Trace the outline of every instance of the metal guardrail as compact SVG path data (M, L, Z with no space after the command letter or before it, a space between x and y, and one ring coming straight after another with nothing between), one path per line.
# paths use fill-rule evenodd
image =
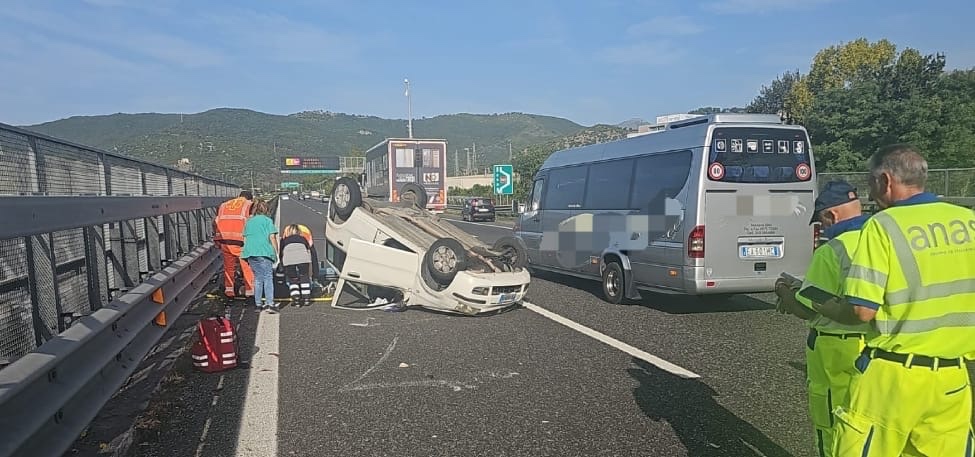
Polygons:
M212 244L212 221L219 204L240 191L234 185L54 139L0 124L0 213L5 216L0 222L0 411L0 455L57 455L67 449L133 371L171 324L220 268L219 253Z
M0 224L0 368L35 349L53 336L65 330L73 319L90 313L192 250L211 235L209 221L215 213L212 200L201 206L197 197L229 198L240 192L236 186L178 170L71 143L0 123L0 203L4 216ZM113 216L105 222L94 222L103 216Z

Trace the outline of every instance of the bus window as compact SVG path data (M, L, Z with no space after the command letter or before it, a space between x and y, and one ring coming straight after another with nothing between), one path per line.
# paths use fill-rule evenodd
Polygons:
M802 130L794 129L767 128L720 127L714 129L712 139L708 164L708 178L713 181L751 183L791 183L809 181L812 175L808 139Z
M395 166L398 168L414 168L414 153L413 149L405 148L395 150L396 159Z
M679 152L656 154L639 158L636 163L630 204L632 208L651 211L662 215L667 197L674 198L679 191L684 187L690 172L692 157L691 151L687 150Z
M596 163L590 166L584 209L593 210L628 209L627 199L630 194L631 180L634 165L633 160L616 160L608 162Z
M539 179L534 182L533 188L531 192L531 198L529 207L527 211L536 211L539 209L540 205L542 191L545 182L544 179Z
M560 210L580 208L582 206L587 176L588 166L584 165L577 165L564 168L555 169L550 172L549 178L548 188L546 192L545 206L546 210Z

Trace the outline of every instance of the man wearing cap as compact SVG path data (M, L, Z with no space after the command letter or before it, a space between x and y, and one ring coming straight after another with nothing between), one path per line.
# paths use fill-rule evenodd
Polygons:
M808 409L815 433L815 444L819 457L832 456L832 410L845 401L851 376L850 370L863 347L864 335L868 328L866 323L842 324L816 312L809 300L801 296L783 278L776 282L775 291L780 299L779 311L792 314L807 321L809 328L806 346ZM856 188L843 181L828 182L815 202L815 209L809 224L818 222L822 224L827 242L815 250L800 290L813 285L836 295L842 294L844 280L850 269L850 258L859 239L860 229L867 219L862 213Z

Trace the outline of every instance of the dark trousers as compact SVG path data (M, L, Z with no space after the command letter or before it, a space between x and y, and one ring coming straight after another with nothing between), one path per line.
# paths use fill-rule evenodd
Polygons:
M288 281L290 295L293 300L297 300L302 299L306 302L311 296L311 264L299 264L295 265L288 265L284 266L284 271Z

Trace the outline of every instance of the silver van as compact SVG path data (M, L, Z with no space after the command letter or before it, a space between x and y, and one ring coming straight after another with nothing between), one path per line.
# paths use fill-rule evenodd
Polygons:
M639 289L720 299L736 293L770 292L781 271L803 278L818 235L818 224L810 225L817 190L814 161L807 132L802 126L785 124L776 114L714 114L668 124L664 130L616 141L557 151L547 158L535 176L528 204L515 225L515 234L524 243L530 268L603 281L604 298L611 303L640 299Z

